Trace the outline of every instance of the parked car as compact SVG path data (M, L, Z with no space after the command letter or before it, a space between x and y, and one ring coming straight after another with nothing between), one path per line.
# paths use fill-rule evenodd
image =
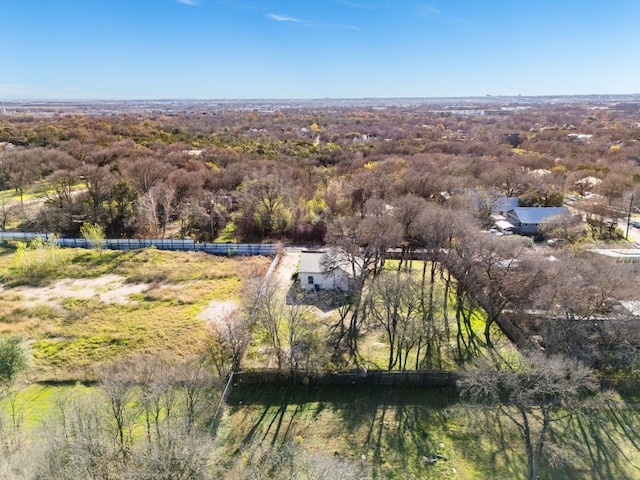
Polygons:
M563 238L553 238L546 241L548 246L553 248L560 247L568 242L567 241L567 240Z
M629 222L629 224L630 226L636 228L640 228L640 222L638 221L633 221Z

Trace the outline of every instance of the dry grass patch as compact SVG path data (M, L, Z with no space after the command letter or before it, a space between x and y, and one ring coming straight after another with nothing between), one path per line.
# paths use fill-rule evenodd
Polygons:
M31 380L84 380L93 378L95 366L130 353L155 353L170 352L179 356L187 356L201 353L205 348L209 331L205 321L199 316L214 301L237 301L241 296L244 275L266 272L271 260L264 257L237 258L222 258L199 253L158 251L153 249L133 252L103 252L102 256L92 251L67 249L60 252L66 257L64 272L68 277L59 279L60 271L42 279L39 287L20 285L5 288L0 293L0 332L25 336L31 346L33 360L30 374ZM12 257L6 250L0 254L0 274L10 276Z
M128 303L130 295L142 292L149 288L149 284L131 284L125 285L125 278L118 275L104 275L99 277L83 279L67 279L59 280L45 287L33 287L23 286L15 287L12 292L22 297L25 306L32 307L42 304L54 307L60 307L65 298L77 298L86 299L96 297L103 303Z

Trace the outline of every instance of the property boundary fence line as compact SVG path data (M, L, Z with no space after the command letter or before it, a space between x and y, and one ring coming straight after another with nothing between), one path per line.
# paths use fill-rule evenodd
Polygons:
M225 243L197 243L190 239L105 239L102 244L102 248L114 250L134 250L154 247L160 250L187 251L202 252L216 255L241 256L261 255L270 256L277 254L280 247L276 244ZM48 234L42 233L12 232L0 232L0 241L29 241L39 237L46 241L52 237ZM84 238L70 238L56 237L56 242L60 247L81 248L91 248L94 246Z
M216 427L220 419L219 416L223 410L223 407L226 403L231 392L233 388L234 382L234 377L235 373L232 371L229 376L229 378L224 389L218 405L214 414L213 419L211 426L212 429Z
M257 301L265 294L267 287L272 278L275 271L278 267L281 261L284 254L284 249L278 246L276 255L264 277L263 281L260 288ZM252 316L253 318L253 311Z
M266 370L236 372L234 376L234 386L270 385L279 386L330 386L351 387L358 386L381 387L413 387L436 388L454 388L456 384L457 374L453 372L435 371L376 371L337 373L320 373L301 371L290 372L274 370Z
M438 388L455 389L457 377L456 372L434 371L376 371L337 373L323 373L303 371L290 372L270 369L260 369L249 371L231 372L227 383L213 417L211 426L212 430L219 424L220 417L234 388L240 386L269 386L306 388L312 386L351 388L364 387L373 387Z

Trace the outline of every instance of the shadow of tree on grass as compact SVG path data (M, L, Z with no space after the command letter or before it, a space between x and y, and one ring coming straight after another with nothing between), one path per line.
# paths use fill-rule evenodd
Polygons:
M459 402L455 393L447 390L407 388L388 390L380 388L328 388L242 387L235 390L229 400L231 417L243 418L241 431L237 431L237 450L256 441L282 447L296 438L302 439L303 445L322 450L329 455L367 463L374 478L521 478L526 471L526 457L522 438L510 420L496 410L472 408ZM635 460L640 457L640 411L629 408L607 408L581 416L575 416L555 425L550 435L550 444L564 448L550 450L541 468L541 478L554 479L640 479L640 468Z

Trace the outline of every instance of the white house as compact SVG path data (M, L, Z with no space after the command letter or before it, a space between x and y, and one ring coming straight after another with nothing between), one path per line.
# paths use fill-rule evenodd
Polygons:
M301 253L299 269L299 279L301 287L307 289L322 290L333 290L338 289L344 291L348 289L350 280L353 276L352 263L345 252L340 251L318 250L303 250Z

